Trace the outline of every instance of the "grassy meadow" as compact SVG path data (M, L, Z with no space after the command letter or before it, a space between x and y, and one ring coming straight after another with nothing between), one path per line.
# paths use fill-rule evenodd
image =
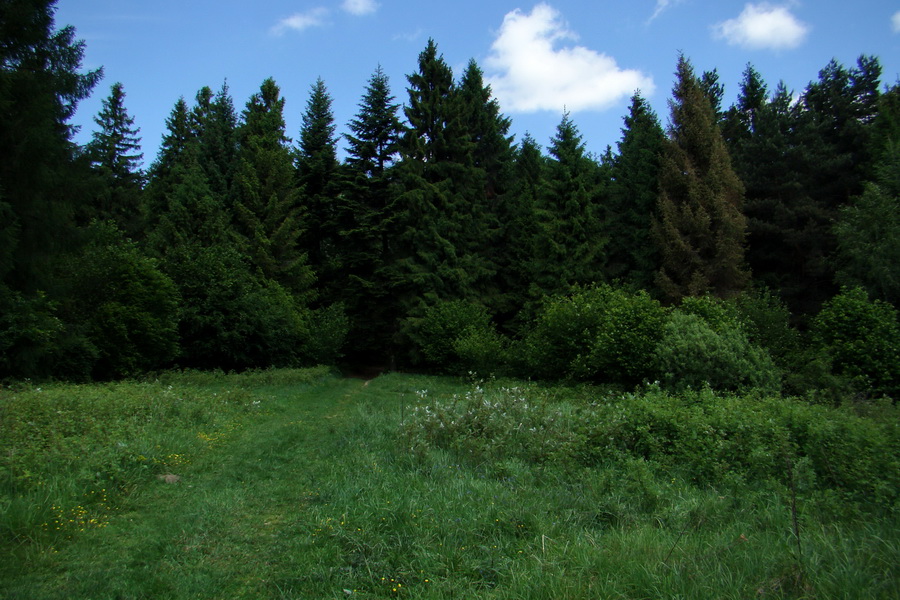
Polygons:
M898 409L887 402L836 408L765 396L721 396L707 390L670 394L650 386L629 394L590 387L555 387L519 382L386 374L369 381L339 377L325 368L250 372L240 375L192 372L164 374L154 381L87 385L22 385L0 389L0 599L222 598L494 598L498 599L629 598L900 598L900 461Z

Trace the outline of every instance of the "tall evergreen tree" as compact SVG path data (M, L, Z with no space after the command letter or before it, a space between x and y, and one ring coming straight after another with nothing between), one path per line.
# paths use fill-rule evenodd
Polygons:
M243 113L243 122L238 132L240 147L232 194L237 228L245 237L252 264L267 278L278 282L301 297L310 293L313 273L299 244L302 228L302 217L298 191L295 185L293 162L283 116L284 99L280 95L280 90L273 79L268 78L262 84L259 92L250 98Z
M359 359L384 360L390 345L391 322L388 310L387 285L383 280L389 216L387 209L391 202L391 170L398 157L400 136L402 129L398 116L399 107L391 93L388 78L379 66L370 79L356 116L349 124L350 133L345 136L348 143L346 176L339 206L339 219L342 261L342 272L339 280L342 284L341 300L345 303L351 322L353 338L362 342L354 345Z
M198 161L203 169L213 193L223 199L228 195L236 164L237 150L237 116L227 83L226 81L215 95L209 87L201 88L197 95L197 102L191 114L191 125L199 145Z
M498 101L493 97L491 87L484 82L482 71L474 60L470 60L457 88L455 96L461 116L462 133L467 143L467 153L461 157L461 177L456 180L461 210L466 216L466 225L461 232L459 246L464 269L477 276L472 279L472 294L494 312L511 310L500 272L509 266L510 257L506 256L506 247L498 243L502 234L501 214L508 211L503 205L512 200L509 196L513 171L513 138L509 135L510 119L501 113Z
M341 258L338 251L338 218L339 164L337 158L337 143L331 98L323 81L320 77L312 87L302 120L299 144L296 157L297 179L302 189L306 209L305 234L302 244L319 276L321 285L326 291L327 300L334 295L335 278L340 268Z
M527 132L515 150L511 188L498 212L501 229L499 245L503 247L504 261L500 263L499 278L507 300L507 305L498 311L501 324L514 329L529 321L530 315L521 311L540 293L539 288L531 289L538 267L535 262L538 258L538 227L537 212L543 190L547 159L543 156L539 143Z
M685 296L712 293L721 297L733 296L743 290L750 278L744 259L746 221L742 211L744 188L733 169L713 108L688 59L681 55L678 60L671 110L669 136L663 147L660 170L659 218L654 221L654 229L662 259L658 282L663 292L674 301Z
M102 69L81 73L85 44L75 39L75 31L73 27L54 28L55 0L10 0L0 5L0 105L0 212L0 248L5 249L0 264L0 277L13 288L24 291L46 288L53 260L73 231L73 201L85 179L85 173L74 159L75 147L71 140L73 129L68 123L81 99L86 98L102 76Z
M654 288L655 275L659 268L658 248L648 241L652 239L652 220L656 210L658 194L658 177L660 154L665 139L665 135L656 115L639 92L632 96L629 113L625 118L617 155L613 162L613 178L604 223L604 229L609 240L607 248L606 273L610 279L620 279L643 289L649 290Z
M400 143L401 161L397 169L397 192L389 209L389 244L383 272L394 300L395 332L407 317L420 317L426 308L442 300L472 297L477 282L485 280L486 274L474 256L466 256L468 251L466 227L472 224L470 207L466 205L463 190L473 189L472 144L466 133L452 72L432 39L418 57L418 70L408 76L408 103L404 110L408 123Z
M112 85L110 96L103 100L101 112L93 119L99 127L88 146L88 152L103 184L89 216L103 220L113 220L121 230L133 236L137 235L143 227L141 196L144 178L141 166L143 155L140 148L139 128L134 126L134 118L129 115L124 103L125 95L122 84L118 82Z
M383 177L387 169L394 164L398 157L399 150L398 145L402 126L398 117L399 104L395 103L395 98L391 93L389 79L379 65L367 84L366 92L359 106L359 110L356 116L348 125L351 133L344 135L349 145L347 164L356 172L372 178Z
M586 154L584 141L578 129L567 111L563 116L549 147L551 158L547 163L546 175L537 208L539 228L537 240L534 281L540 294L552 294L566 291L571 285L592 283L603 279L604 250L606 242L601 232L602 172L598 164Z

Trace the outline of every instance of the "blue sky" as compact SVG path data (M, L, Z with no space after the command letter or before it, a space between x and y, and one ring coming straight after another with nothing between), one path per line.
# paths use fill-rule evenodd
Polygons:
M140 128L146 165L155 157L168 114L181 95L191 103L198 89L207 84L216 91L226 79L239 112L266 77L274 77L286 99L287 134L296 140L311 85L321 76L331 94L339 134L356 113L368 79L379 64L390 78L393 93L401 103L406 101L406 75L416 70L418 54L431 36L458 77L471 57L483 68L518 139L528 130L545 148L567 108L591 151L598 154L618 141L631 93L639 87L665 124L677 55L682 50L699 72L717 67L725 90L725 105L734 101L744 67L751 62L773 89L780 80L799 93L833 57L850 67L860 54L874 54L882 60L884 84L900 80L900 2L881 0L777 0L769 2L714 0L458 0L451 2L393 0L60 0L57 6L56 26L73 25L86 44L85 68L104 67L105 78L82 105L73 122L83 128L78 139L85 142L94 128L93 118L114 82L123 83L127 108Z

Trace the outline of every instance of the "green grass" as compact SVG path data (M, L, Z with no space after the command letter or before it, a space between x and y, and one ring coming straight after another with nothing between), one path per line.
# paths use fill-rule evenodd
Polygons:
M338 378L320 369L233 374L167 374L158 381L91 386L58 385L0 391L0 598L434 598L896 598L900 592L895 566L900 563L900 535L895 500L868 503L854 495L858 489L880 489L870 473L850 463L866 485L830 484L816 472L816 456L798 456L795 491L801 538L798 552L787 480L747 470L711 477L712 469L684 468L682 455L654 446L622 446L607 454L586 454L579 445L597 430L566 438L567 419L620 408L618 404L596 405L592 389L521 387L536 407L554 406L557 429L548 424L541 452L527 452L521 437L492 435L484 416L469 421L451 436L431 435L418 404L446 408L447 415L501 396L499 383L481 391L456 379L390 374L368 382ZM643 397L616 401L642 415L653 412L643 402L668 408L648 421L625 421L638 429L650 422L684 447L686 437L662 417L671 414L694 426L705 413L696 397L689 417L672 401L650 392ZM785 408L801 451L804 438L840 429L831 414ZM847 421L851 433L871 425L880 444L896 444L896 412L882 408L873 416ZM819 425L802 428L795 424L810 413ZM178 483L165 483L164 475L178 475ZM722 450L719 465L732 455Z

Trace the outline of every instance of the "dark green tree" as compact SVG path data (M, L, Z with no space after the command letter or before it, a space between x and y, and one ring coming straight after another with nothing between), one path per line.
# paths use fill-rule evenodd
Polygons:
M268 77L262 84L259 92L250 98L243 113L243 121L238 132L240 147L232 191L233 204L237 228L244 237L251 262L265 278L277 281L299 297L308 299L314 275L299 244L303 220L299 191L296 187L292 156L285 130L283 113L284 101L274 80Z
M348 143L344 187L339 204L340 245L342 258L341 291L340 299L345 304L351 323L354 347L359 351L349 359L384 361L388 353L392 325L389 313L390 302L386 282L381 278L385 272L385 255L388 244L388 208L391 204L391 170L399 156L399 140L402 129L398 116L399 107L390 91L389 80L379 66L370 79L356 116L349 124L350 133L345 136Z
M72 239L74 205L86 176L83 163L75 162L75 147L71 140L73 128L68 122L75 112L79 101L87 97L102 75L102 69L81 73L85 44L75 39L75 30L71 26L56 30L54 22L54 0L9 0L0 6L0 106L0 210L3 216L0 232L0 248L4 249L0 275L6 284L18 290L30 292L47 286L46 276L52 273L51 265L59 251Z
M660 265L658 249L652 242L652 219L656 209L658 194L658 176L660 157L665 135L654 112L642 96L637 92L632 98L629 113L625 118L617 155L613 162L613 176L603 225L608 243L606 250L606 274L608 278L629 283L641 289L654 290L656 273Z
M302 189L306 215L304 225L306 232L301 243L319 277L320 285L325 291L325 300L330 302L336 294L335 288L342 258L339 253L338 222L339 164L337 158L337 143L331 98L321 77L313 85L302 119L299 144L296 155L297 180Z
M209 87L201 88L196 97L196 104L191 114L190 124L199 145L198 160L205 173L212 191L217 197L224 198L228 196L237 158L237 116L227 83L226 81L215 95Z
M889 302L895 306L900 305L900 137L888 142L886 151L876 169L875 181L866 184L863 194L841 209L835 227L838 249L836 258L838 283L845 286L865 288L871 298Z
M102 186L89 213L91 217L101 220L113 220L124 233L136 237L143 227L141 191L143 187L144 177L141 167L143 156L140 147L139 129L134 124L134 118L129 115L125 106L125 94L122 84L118 82L112 85L110 96L103 100L101 110L94 120L98 127L88 145L88 153L101 180Z
M678 61L673 97L670 103L671 113L668 139L664 143L660 166L658 218L654 220L654 230L662 261L657 282L664 294L672 300L711 293L721 297L731 297L743 291L749 280L749 273L744 260L746 221L742 211L744 188L734 171L711 104L686 57L680 55Z
M84 349L85 344L57 315L60 292L57 267L63 252L69 250L78 236L74 218L78 204L87 201L93 189L88 160L76 157L77 149L72 140L74 129L68 122L82 99L86 98L102 76L102 70L81 72L85 43L76 40L74 27L55 28L53 0L9 0L0 4L0 180L0 377L43 377L63 374L62 362ZM90 365L76 366L81 377Z
M538 230L536 240L533 279L538 295L549 295L567 292L572 285L599 282L603 280L604 253L606 242L602 234L601 221L602 215L603 173L599 166L585 151L585 144L578 129L567 111L563 116L549 147L550 157L537 206Z
M464 229L470 222L458 190L467 184L466 177L471 175L471 144L465 133L451 69L437 52L437 47L432 39L418 57L418 71L408 76L408 103L404 110L408 123L400 143L401 160L397 169L397 190L388 209L388 245L382 273L394 302L392 310L395 338L399 340L401 325L409 316L412 324L423 315L425 309L441 300L469 297L475 280L484 274L464 267L459 253L465 252Z

